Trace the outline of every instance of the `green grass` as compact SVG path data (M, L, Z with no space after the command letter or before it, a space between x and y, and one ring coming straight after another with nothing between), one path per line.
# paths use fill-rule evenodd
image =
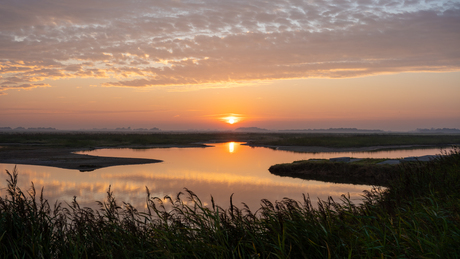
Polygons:
M106 200L99 202L99 209L81 208L76 199L69 204L50 205L42 195L36 193L33 187L26 194L17 187L17 171L10 173L6 195L0 199L0 258L7 258L378 258L460 258L460 154L457 150L432 162L403 165L395 169L397 173L387 189L375 189L365 192L363 205L354 204L344 195L341 201L328 200L319 202L316 209L307 195L302 202L286 199L274 203L262 199L260 208L255 212L246 206L239 208L231 203L230 207L225 209L213 204L207 208L192 191L186 190L185 194L180 193L175 197L151 197L147 188L147 210L142 212L128 204L118 202L109 187Z
M255 145L308 146L317 146L341 148L346 147L360 147L381 146L404 145L428 145L443 146L460 143L460 135L433 135L411 134L320 134L306 133L302 134L292 133L59 133L0 133L0 144L9 143L28 145L32 145L60 147L74 147L78 148L85 147L116 147L133 145L138 146L143 146L163 144L184 145L200 142L216 141L221 142L233 141L248 142Z

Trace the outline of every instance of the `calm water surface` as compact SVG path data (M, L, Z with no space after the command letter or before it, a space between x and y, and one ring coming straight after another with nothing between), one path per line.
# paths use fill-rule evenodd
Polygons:
M439 154L441 149L400 150L396 151L331 153L297 153L261 148L253 148L232 142L215 144L207 148L166 148L144 149L102 149L83 153L102 156L148 158L163 160L165 162L142 165L117 166L95 170L91 172L85 172L41 166L18 165L20 187L27 191L32 181L37 189L45 186L45 197L52 201L58 200L68 202L76 195L80 205L96 208L95 201L104 199L110 185L117 200L131 203L140 209L144 207L146 196L145 187L149 188L152 196L162 197L168 195L175 197L177 193L187 188L196 193L205 203L209 203L211 194L218 205L225 207L229 206L229 197L233 193L233 204L240 205L243 201L253 210L259 208L261 198L273 201L287 197L301 201L303 193L309 194L312 200L325 199L330 196L337 200L343 194L349 193L353 200L359 202L363 190L370 190L372 186L331 183L276 176L269 173L268 169L271 165L313 158L328 158L346 156L361 158L371 157L376 158L395 158ZM15 166L10 164L0 164L0 169L12 171ZM5 196L6 181L1 181L0 186L0 193Z

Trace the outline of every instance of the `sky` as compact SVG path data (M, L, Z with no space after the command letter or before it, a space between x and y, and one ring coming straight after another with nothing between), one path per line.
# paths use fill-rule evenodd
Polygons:
M460 1L446 0L289 0L273 1L251 0L81 0L1 0L0 5L0 127L54 127L60 129L124 128L159 128L163 130L211 129L229 130L241 127L258 127L276 130L288 129L350 128L412 131L417 128L460 128Z

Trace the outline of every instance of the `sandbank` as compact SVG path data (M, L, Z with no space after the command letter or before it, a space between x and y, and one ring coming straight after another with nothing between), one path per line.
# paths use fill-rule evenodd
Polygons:
M14 147L5 147L0 150L0 163L17 164L48 166L66 169L71 169L83 171L92 171L96 169L113 166L155 163L162 162L162 160L151 159L131 158L106 157L81 154L75 154L74 152L89 150L87 149L64 148L29 146L16 146Z

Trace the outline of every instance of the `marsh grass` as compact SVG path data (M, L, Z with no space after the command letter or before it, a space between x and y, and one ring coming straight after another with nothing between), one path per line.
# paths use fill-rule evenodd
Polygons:
M44 132L36 133L18 133L12 132L8 133L0 132L0 143L57 147L85 148L98 147L140 146L159 145L187 145L199 142L226 142L230 141L249 142L253 145L303 146L317 146L337 148L403 145L427 145L446 146L460 143L460 134L449 135L445 134L439 135L407 134L346 134L288 133L236 133L232 132L212 133L182 133L168 132L146 133L128 133L124 132L114 133L103 132L99 133L63 132L48 133Z
M389 159L387 158L365 158L357 161L349 162L353 164L364 165L375 165L377 164L385 161Z
M316 180L329 182L353 184L357 184L381 186L388 186L393 179L400 173L401 167L398 165L387 165L389 164L379 165L375 163L385 161L385 159L365 159L354 162L338 162L322 159L320 160L306 160L296 161L292 163L277 164L270 167L269 169L270 173L280 176L286 176L310 180ZM419 165L413 164L414 167Z
M0 258L350 258L354 257L373 258L377 257L404 258L458 258L460 254L460 171L460 154L457 150L428 163L402 165L398 174L387 190L375 188L364 192L364 203L356 205L345 194L340 201L328 200L318 202L316 209L308 195L301 202L286 198L274 203L262 199L260 208L254 212L244 204L240 207L234 205L230 196L230 207L225 209L213 203L205 207L198 196L188 189L174 197L152 197L147 188L146 211L140 211L126 203L119 204L109 186L106 199L98 203L100 209L81 208L76 198L68 204L55 204L51 206L43 196L43 189L38 195L32 183L31 189L24 193L17 186L18 174L16 170L10 173L5 197L0 198Z
M460 143L460 135L433 135L411 134L279 134L273 135L272 139L267 139L258 141L266 145L285 146L315 146L341 148L352 147L392 146L411 145L438 145L442 146Z

